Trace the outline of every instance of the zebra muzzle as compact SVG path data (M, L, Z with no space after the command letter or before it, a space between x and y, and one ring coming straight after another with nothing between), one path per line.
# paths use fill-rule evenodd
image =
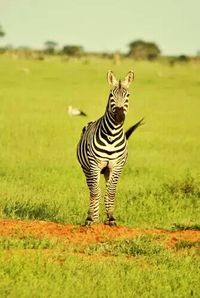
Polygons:
M116 124L120 124L124 122L125 118L125 115L123 107L116 107L114 115L114 117Z

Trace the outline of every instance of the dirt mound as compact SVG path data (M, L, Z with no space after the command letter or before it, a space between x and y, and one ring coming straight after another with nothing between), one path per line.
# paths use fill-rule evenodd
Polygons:
M27 236L31 236L39 238L47 237L52 238L61 238L65 240L69 241L75 244L83 244L97 243L106 241L114 239L132 239L137 236L146 235L158 235L161 240L164 241L167 246L170 247L174 246L177 242L182 241L186 241L193 242L200 241L200 231L196 230L174 231L170 231L158 229L148 229L130 228L122 226L112 227L107 226L100 224L95 225L90 228L66 224L62 224L50 222L42 221L28 221L4 219L0 220L0 236L12 236L22 238Z

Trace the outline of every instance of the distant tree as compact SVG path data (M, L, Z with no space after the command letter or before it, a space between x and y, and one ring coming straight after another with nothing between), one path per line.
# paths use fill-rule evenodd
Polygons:
M58 43L53 41L46 41L45 44L45 48L46 48L45 52L48 54L53 55L55 54L55 50L58 45Z
M0 37L4 37L5 35L5 33L1 25L0 26ZM1 47L0 50L0 54L4 53L6 50L5 48Z
M5 35L5 33L1 25L0 26L0 37L4 37Z
M176 61L178 62L185 63L189 61L189 57L185 55L181 55L177 57Z
M144 59L153 60L157 58L160 54L161 52L159 48L156 44L152 42L148 42L141 40L137 40L132 42L129 44L129 49L128 56L132 57L136 59Z
M181 64L180 63L182 64L187 63L190 61L190 57L186 55L181 55L177 56L173 56L168 58L169 65L172 67L176 65L177 63Z
M62 50L61 53L62 54L70 56L73 56L78 57L82 55L83 53L83 47L79 46L71 45L65 45Z

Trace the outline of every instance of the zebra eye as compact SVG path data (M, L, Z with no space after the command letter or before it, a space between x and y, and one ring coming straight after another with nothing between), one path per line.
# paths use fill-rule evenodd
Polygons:
M128 97L131 95L129 94L125 95Z

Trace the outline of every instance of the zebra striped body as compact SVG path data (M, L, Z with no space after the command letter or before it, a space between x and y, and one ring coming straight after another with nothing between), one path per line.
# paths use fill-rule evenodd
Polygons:
M99 184L100 176L101 172L105 175L106 182L105 204L107 217L106 223L113 225L115 224L115 220L113 216L116 186L122 170L127 158L127 142L125 133L123 127L123 125L128 108L128 98L129 94L128 89L130 83L133 79L133 72L130 71L124 81L117 81L111 70L108 74L108 81L112 87L109 97L105 113L102 117L84 127L82 133L77 149L77 156L86 177L87 184L90 191L90 205L86 222L86 224L90 224L99 220L99 211L100 189Z

